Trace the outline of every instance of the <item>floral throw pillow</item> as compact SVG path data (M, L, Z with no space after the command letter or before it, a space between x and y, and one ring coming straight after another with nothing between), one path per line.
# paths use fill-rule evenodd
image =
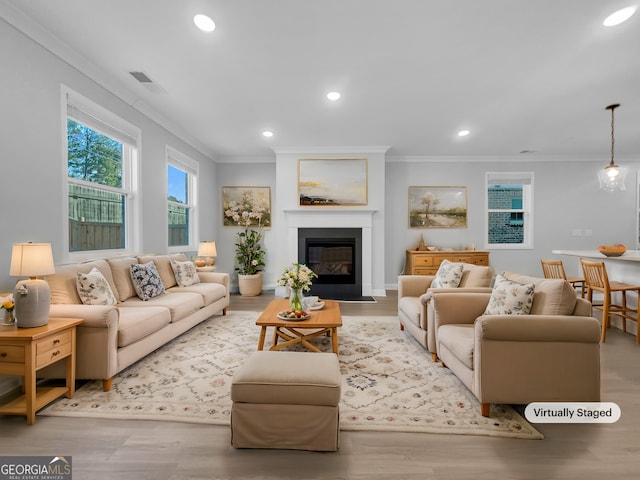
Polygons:
M442 261L434 279L431 284L431 288L457 288L462 278L463 268L463 264L459 263L453 263L447 260Z
M185 287L199 283L200 283L200 279L198 275L197 270L193 262L189 261L181 261L171 260L171 266L175 276L177 284L181 287Z
M530 312L533 301L534 292L535 288L534 284L522 284L511 281L498 274L492 292L489 303L484 313L486 315L525 315Z
M77 273L76 284L78 293L83 304L90 305L115 305L117 301L108 282L102 273L95 267L88 273Z
M133 283L137 296L144 301L148 300L157 296L162 295L165 291L164 287L155 263L153 261L145 264L135 264L130 266L131 275Z

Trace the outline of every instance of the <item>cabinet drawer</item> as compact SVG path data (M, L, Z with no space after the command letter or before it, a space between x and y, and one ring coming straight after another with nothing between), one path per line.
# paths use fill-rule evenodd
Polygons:
M6 345L0 345L0 363L16 363L23 364L25 360L24 346Z
M41 340L36 343L36 355L38 356L47 352L53 349L59 349L62 345L71 343L71 331L66 331Z
M473 261L477 259L468 256L464 256L456 255L457 256L453 256L451 261L456 263L459 262L471 264L476 263Z
M50 364L59 360L71 354L71 343L67 342L60 345L56 348L50 349L42 353L37 354L36 359L36 369L39 369Z
M423 266L432 266L433 264L433 257L429 256L425 256L418 255L414 256L413 261L414 266L418 267Z
M435 275L437 271L437 269L431 268L414 268L413 270L413 274L416 275Z

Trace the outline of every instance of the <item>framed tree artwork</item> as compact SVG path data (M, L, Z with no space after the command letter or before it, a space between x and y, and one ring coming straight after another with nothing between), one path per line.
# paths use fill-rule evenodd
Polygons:
M467 189L463 186L410 186L408 192L409 228L467 228Z

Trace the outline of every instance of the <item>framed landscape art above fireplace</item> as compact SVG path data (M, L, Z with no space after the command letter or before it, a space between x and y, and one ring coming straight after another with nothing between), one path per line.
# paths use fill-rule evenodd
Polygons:
M366 158L341 158L315 159L300 159L298 163L298 197L300 206L366 206L368 202L368 166Z

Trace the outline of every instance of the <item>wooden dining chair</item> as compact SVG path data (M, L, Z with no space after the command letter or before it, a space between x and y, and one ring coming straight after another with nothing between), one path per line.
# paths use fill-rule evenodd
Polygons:
M584 298L586 291L586 287L584 278L576 277L567 277L562 261L558 260L541 260L543 274L545 278L554 278L567 280L574 288L580 289L581 297Z
M640 285L634 285L616 281L609 280L604 262L600 261L593 262L580 259L587 288L587 298L592 304L594 308L602 311L602 327L601 342L604 343L606 339L606 331L609 325L609 316L614 315L622 318L623 331L626 332L626 320L629 319L638 323L638 300L635 309L628 307L626 292L636 292L640 301ZM593 305L593 294L594 290L603 294L603 300L602 305ZM622 305L613 303L612 298L612 293L621 293ZM636 339L636 343L640 345L640 328L638 328Z

